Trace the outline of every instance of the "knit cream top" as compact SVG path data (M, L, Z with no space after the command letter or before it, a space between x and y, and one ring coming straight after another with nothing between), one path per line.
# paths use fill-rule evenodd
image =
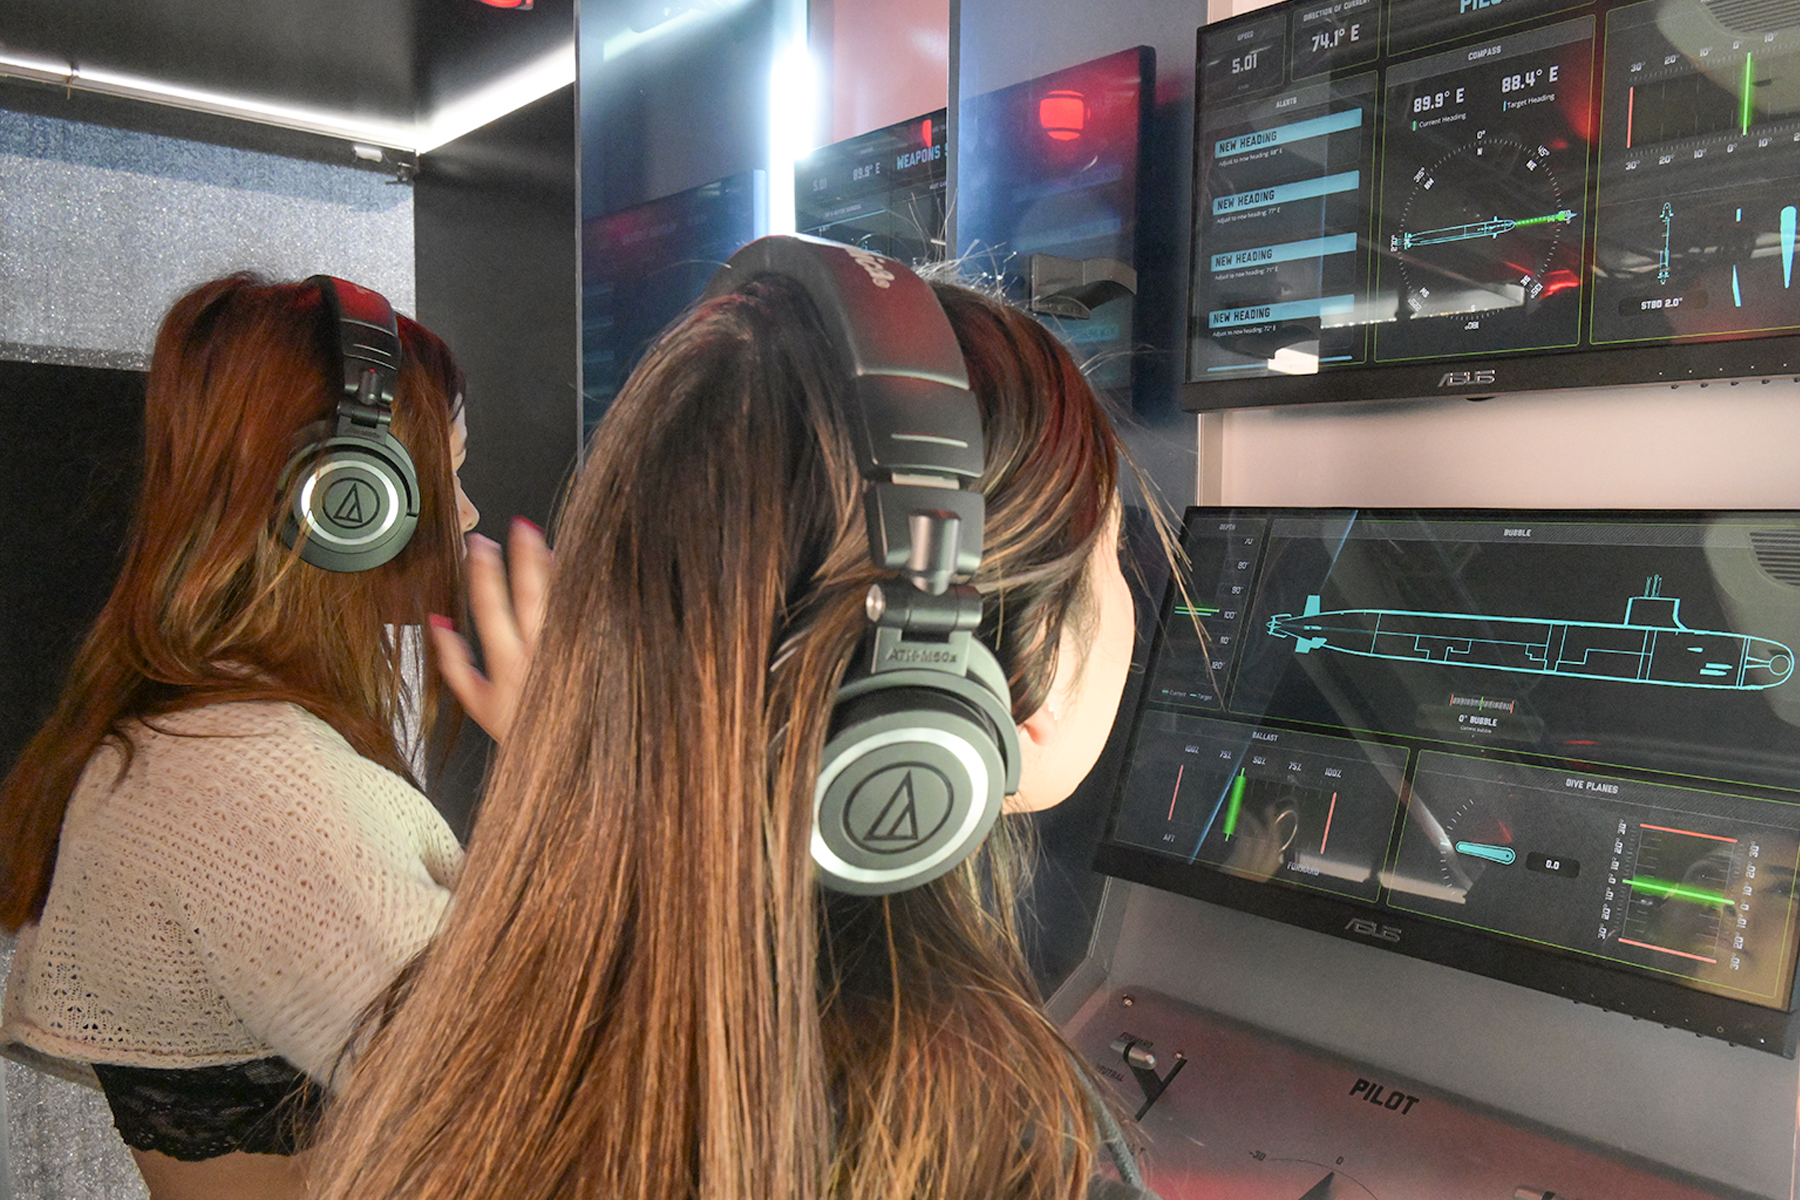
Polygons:
M110 745L96 753L79 780L65 817L51 889L40 922L22 930L6 988L0 1041L58 1061L166 1068L224 1065L280 1055L328 1087L359 1016L436 932L461 865L461 850L447 825L424 796L400 777L362 757L329 725L295 705L268 702L216 704L171 715L132 730L136 751L125 776L114 785L122 755Z

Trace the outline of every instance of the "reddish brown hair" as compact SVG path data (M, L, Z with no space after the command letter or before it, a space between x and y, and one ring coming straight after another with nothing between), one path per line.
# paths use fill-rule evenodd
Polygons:
M132 721L224 699L296 702L332 725L364 756L410 778L407 755L396 739L403 687L395 628L424 623L429 612L460 612L460 545L448 436L463 385L460 371L442 340L406 317L399 320L403 352L391 430L415 460L422 516L408 547L383 567L350 575L304 565L278 536L282 477L303 428L334 413L341 384L334 361L335 339L316 284L276 284L243 273L203 284L176 301L158 332L147 385L141 481L124 566L104 609L79 650L55 710L0 785L0 927L15 929L42 912L67 801L85 764L102 741L115 738L129 755ZM427 663L423 728L432 729L439 703L434 672Z

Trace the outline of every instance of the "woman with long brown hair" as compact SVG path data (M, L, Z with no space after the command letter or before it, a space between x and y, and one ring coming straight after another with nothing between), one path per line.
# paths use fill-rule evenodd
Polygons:
M950 284L930 290L892 261L817 242L811 251L884 295L914 286L966 363L977 464L968 488L915 467L870 479L864 372L852 380L831 307L787 273L746 270L653 346L601 424L559 524L542 635L445 930L359 1061L320 1149L321 1194L334 1200L562 1200L1083 1197L1093 1183L1105 1114L1084 1071L1040 1006L1012 923L1018 856L1007 826L959 864L931 866L909 891L859 888L853 864L848 887L821 888L822 767L839 753L833 694L866 663L885 615L902 606L944 637L911 644L915 661L955 657L955 633L972 625L998 666L1000 742L1017 737L1012 811L1062 801L1094 763L1114 716L1131 653L1132 607L1117 558L1119 438L1064 346L1026 315ZM869 836L916 832L912 773L902 775ZM914 532L910 555L871 547L895 531L864 500L884 488ZM923 420L898 437L944 445L970 440ZM932 615L966 601L968 624ZM964 587L942 584L978 559ZM977 550L958 540L971 513Z
M405 631L462 608L462 536L477 518L455 475L466 451L461 372L444 342L361 287L322 277L291 285L239 274L200 285L176 301L160 328L148 376L142 473L123 571L76 659L58 705L0 786L0 926L18 933L0 1039L10 1054L101 1086L155 1200L299 1195L298 1128L330 1088L357 1016L435 932L460 865L461 848L419 789L416 752L437 724L440 697L429 646Z

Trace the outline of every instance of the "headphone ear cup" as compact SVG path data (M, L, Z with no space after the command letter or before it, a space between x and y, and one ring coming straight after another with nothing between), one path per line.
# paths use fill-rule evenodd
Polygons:
M812 852L821 882L836 891L866 895L888 894L921 885L950 871L972 853L993 827L1016 772L1019 743L1008 710L984 679L991 672L970 670L971 678L935 670L900 670L855 679L841 689L816 788ZM971 650L992 662L991 653L977 643Z
M301 446L283 472L281 487L285 495L298 478L282 528L283 541L290 547L299 544L302 561L337 573L367 570L391 561L407 543L417 525L420 509L416 469L406 448L384 428L333 432L329 423L317 423L300 433Z

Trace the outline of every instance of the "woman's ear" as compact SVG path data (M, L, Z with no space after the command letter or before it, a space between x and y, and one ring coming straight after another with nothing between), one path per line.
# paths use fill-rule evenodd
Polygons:
M1098 762L1116 717L1131 663L1135 625L1133 602L1118 561L1115 528L1104 537L1088 560L1090 619L1063 623L1055 670L1044 705L1018 725L1021 754L1020 785L1005 807L1008 812L1037 811L1055 806L1070 796Z
M1017 726L1020 751L1020 789L1005 799L1004 811L1010 813L1037 811L1055 805L1061 797L1044 799L1038 796L1035 785L1044 779L1053 766L1054 754L1062 732L1062 723L1052 703L1046 703Z
M1048 746L1060 733L1060 721L1053 701L1047 701L1038 711L1030 716L1018 726L1022 745L1028 742L1040 746Z

